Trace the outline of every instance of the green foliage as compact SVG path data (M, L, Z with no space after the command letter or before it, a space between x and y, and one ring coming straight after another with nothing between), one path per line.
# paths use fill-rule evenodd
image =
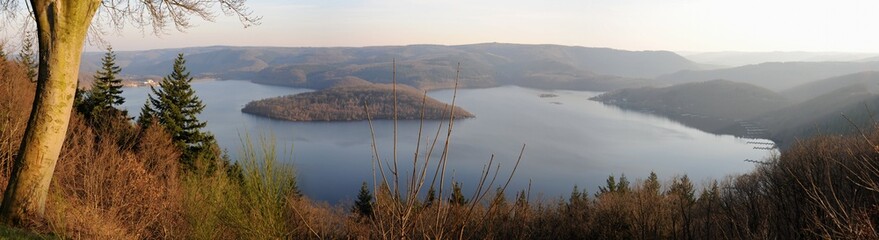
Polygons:
M78 89L77 96L80 100L75 100L75 105L80 112L84 114L87 118L94 120L103 118L117 114L121 116L127 117L127 112L115 109L113 105L122 105L126 100L121 96L122 90L122 80L116 77L121 72L121 68L116 65L115 60L115 54L112 50L112 47L108 47L106 55L102 59L102 69L97 71L90 91L82 93Z
M195 93L190 84L193 79L185 67L185 57L181 52L176 59L171 74L163 78L158 88L151 87L152 93L142 109L139 122L143 124L150 121L158 121L172 136L175 143L183 152L182 162L184 166L194 170L201 160L217 159L217 152L213 149L216 145L213 136L201 130L207 125L198 119L197 115L203 111L205 106Z
M243 171L243 180L239 197L243 212L233 213L242 215L232 215L232 220L237 224L244 227L245 236L256 239L281 238L286 234L287 225L286 216L287 196L298 196L299 192L296 182L293 167L277 162L276 150L274 141L261 137L259 149L254 146L249 136L245 136L244 145L239 161Z
M19 62L26 67L27 71L27 75L29 79L34 83L37 79L37 73L38 61L33 49L33 38L30 32L27 32L24 37L22 41L22 47L19 52Z
M687 175L685 175L680 178L674 178L669 190L669 194L681 197L682 199L691 203L695 201L694 193L695 193L694 187L692 183L689 179Z
M198 239L285 239L291 228L290 221L290 204L292 199L299 199L300 195L292 166L278 162L274 139L261 137L256 145L250 138L248 134L242 140L242 150L236 163L221 162L212 170L198 168L199 172L186 174L184 179L185 201L185 215L192 228L189 238Z
M108 47L105 55L102 59L102 68L96 72L90 96L95 108L105 109L117 105L124 104L125 100L121 95L122 80L116 77L121 72L121 68L115 63L116 56L111 47Z
M464 205L468 203L470 201L465 198L461 188L461 184L457 182L453 183L452 194L450 197L449 202L454 205Z
M425 202L425 205L428 206L432 205L433 203L436 199L436 193L435 188L431 185L428 190Z
M661 184L659 183L657 174L655 172L651 171L649 177L645 180L644 185L645 190L650 194L655 195L659 195L660 191Z
M372 201L373 197L370 191L366 182L363 182L356 200L352 209L353 212L356 213L362 217L366 217L371 218L373 215L373 205Z
M578 186L575 185L569 198L569 202L572 206L573 205L585 204L588 199L588 194L585 188L581 191L578 190Z
M625 174L621 174L621 176L618 183L616 188L617 190L618 191L622 193L626 193L630 192L630 183L626 177Z
M603 186L599 186L599 190L596 194L596 197L600 196L607 193L612 193L617 191L617 184L614 176L613 175L609 175L606 181L606 186L602 187Z

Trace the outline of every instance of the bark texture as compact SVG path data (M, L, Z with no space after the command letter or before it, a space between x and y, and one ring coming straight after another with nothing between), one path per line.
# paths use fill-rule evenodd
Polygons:
M30 2L37 27L39 46L39 70L35 100L24 137L22 141L0 209L0 217L9 222L18 222L30 216L41 217L45 211L46 199L54 170L66 135L75 94L83 44L93 17L101 4L101 0L31 0Z

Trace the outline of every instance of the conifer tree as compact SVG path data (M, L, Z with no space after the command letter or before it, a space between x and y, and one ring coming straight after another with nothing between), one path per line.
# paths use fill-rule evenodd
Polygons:
M436 193L435 188L431 185L428 190L425 202L425 205L428 206L432 205L436 198Z
M617 184L616 190L624 194L629 192L630 188L630 186L629 188L630 183L625 175L626 174L621 174L621 178L620 176L619 181Z
M373 217L373 210L372 201L373 197L369 190L367 183L363 182L356 200L352 209L356 213L363 217Z
M121 72L121 68L115 64L115 60L116 56L111 47L108 47L104 57L102 59L102 68L96 72L94 84L93 82L91 97L95 108L107 109L115 105L119 105L124 104L125 100L121 95L122 80L116 77Z
M37 78L37 70L38 62L36 59L33 49L33 39L30 33L26 33L22 43L22 47L19 52L19 59L20 63L26 67L27 71L28 78L33 82L35 82Z
M143 129L144 129L149 126L152 122L154 117L152 114L153 110L149 100L147 100L142 107L137 120L138 125Z
M606 187L599 186L599 190L595 195L595 197L598 197L604 194L609 193L617 192L617 188L618 184L617 184L614 176L613 175L609 175L606 181Z
M464 196L462 191L461 184L457 182L456 181L453 185L452 194L450 197L449 202L454 205L464 205L468 203L469 202Z
M196 167L196 160L217 157L204 155L209 154L215 144L213 136L202 131L206 124L198 119L197 115L203 111L205 106L195 93L190 84L193 79L186 69L184 56L181 52L175 60L172 73L164 78L157 88L151 86L152 94L148 94L148 99L142 110L140 122L149 122L144 116L152 116L152 121L156 121L165 128L167 132L171 134L175 143L183 153L181 160L183 164L191 169Z
M647 192L648 193L652 195L659 195L660 191L661 184L659 183L657 174L656 173L651 171L650 175L649 176L645 181L644 183L644 187Z

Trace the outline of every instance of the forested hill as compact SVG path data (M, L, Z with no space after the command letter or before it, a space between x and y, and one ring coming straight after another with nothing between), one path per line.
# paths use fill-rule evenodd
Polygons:
M693 71L687 70L658 77L656 81L672 84L707 81L717 79L725 79L738 82L748 83L775 91L780 91L818 80L866 71L879 71L879 61L875 62L772 62L731 68L711 70Z
M461 87L487 87L505 85L519 85L527 87L603 91L627 87L646 86L649 78L682 70L698 70L700 66L674 53L666 51L628 51L604 48L594 48L552 45L537 45L487 43L481 44L451 46L435 45L388 46L352 48L344 47L320 48L266 47L226 47L222 46L138 51L117 51L117 62L123 70L122 75L133 77L164 76L176 53L185 52L187 59L187 65L195 76L251 80L261 83L318 89L330 87L349 76L376 83L389 83L392 70L392 61L396 60L398 82L421 89L447 88L452 86L456 73L456 64L461 63ZM81 71L94 73L102 53L85 53Z
M248 103L241 111L246 113L283 120L296 121L352 121L372 119L394 119L394 89L392 84L374 84L366 83L331 88L310 92L287 96L259 100ZM448 119L451 106L426 96L424 92L404 85L398 85L396 89L396 98L397 102L396 111L398 119L409 120L416 120L423 118L429 120ZM459 107L454 107L454 118L471 118L475 116ZM367 103L369 108L368 117L364 108Z
M745 120L749 120L789 106L790 102L782 96L770 90L749 84L733 82L726 80L714 80L712 81L683 84L661 88L647 87L643 88L625 89L610 92L591 98L594 100L628 109L643 111L667 117L698 128L708 132L743 135L745 130L738 128L729 128Z
M869 114L879 113L879 86L873 78L873 73L866 72L860 74L831 78L795 88L798 96L812 96L806 100L792 99L764 88L745 83L740 83L723 80L681 84L662 88L649 87L617 90L600 95L591 99L622 108L646 112L666 117L707 132L722 134L731 134L742 137L769 138L775 141L782 147L790 146L795 140L809 138L817 133L834 134L852 133L859 128L869 127L876 117Z

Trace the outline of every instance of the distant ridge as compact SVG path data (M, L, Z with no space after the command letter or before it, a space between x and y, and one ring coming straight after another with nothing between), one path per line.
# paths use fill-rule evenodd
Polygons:
M879 53L864 53L842 52L821 52L787 51L753 52L729 51L721 52L681 53L685 58L698 63L708 64L726 67L734 67L764 63L769 62L816 62L839 61L877 61L879 58L871 59L879 55Z
M795 101L803 101L833 92L833 91L856 84L861 84L860 86L875 90L879 88L879 72L875 71L867 71L819 80L803 84L780 92L783 95Z
M249 80L259 83L318 89L334 86L342 78L353 77L376 83L390 83L392 61L397 61L398 82L421 89L450 88L454 80L457 64L461 62L461 87L489 87L505 85L517 85L542 88L600 91L650 85L649 78L682 70L700 70L700 66L670 51L629 51L604 48L595 48L554 45L538 45L491 43L478 44L449 46L437 45L384 46L372 47L335 47L321 48L299 47L235 47L219 46L138 51L117 51L117 62L123 69L122 75L130 77L156 77L166 75L175 54L182 52L186 54L188 67L195 76ZM102 53L85 53L83 57L82 72L89 73L94 71Z
M648 112L666 117L700 129L707 132L726 134L745 135L742 129L732 127L743 121L747 121L767 113L781 109L790 105L789 101L782 96L770 90L749 84L734 82L726 80L713 80L704 82L688 83L661 88L647 87L643 88L625 89L610 92L591 98L593 100L623 108Z
M656 81L671 84L706 81L716 79L724 79L756 85L775 91L780 91L810 82L833 77L867 71L879 71L879 62L771 62L732 68L698 71L686 70L658 77Z

